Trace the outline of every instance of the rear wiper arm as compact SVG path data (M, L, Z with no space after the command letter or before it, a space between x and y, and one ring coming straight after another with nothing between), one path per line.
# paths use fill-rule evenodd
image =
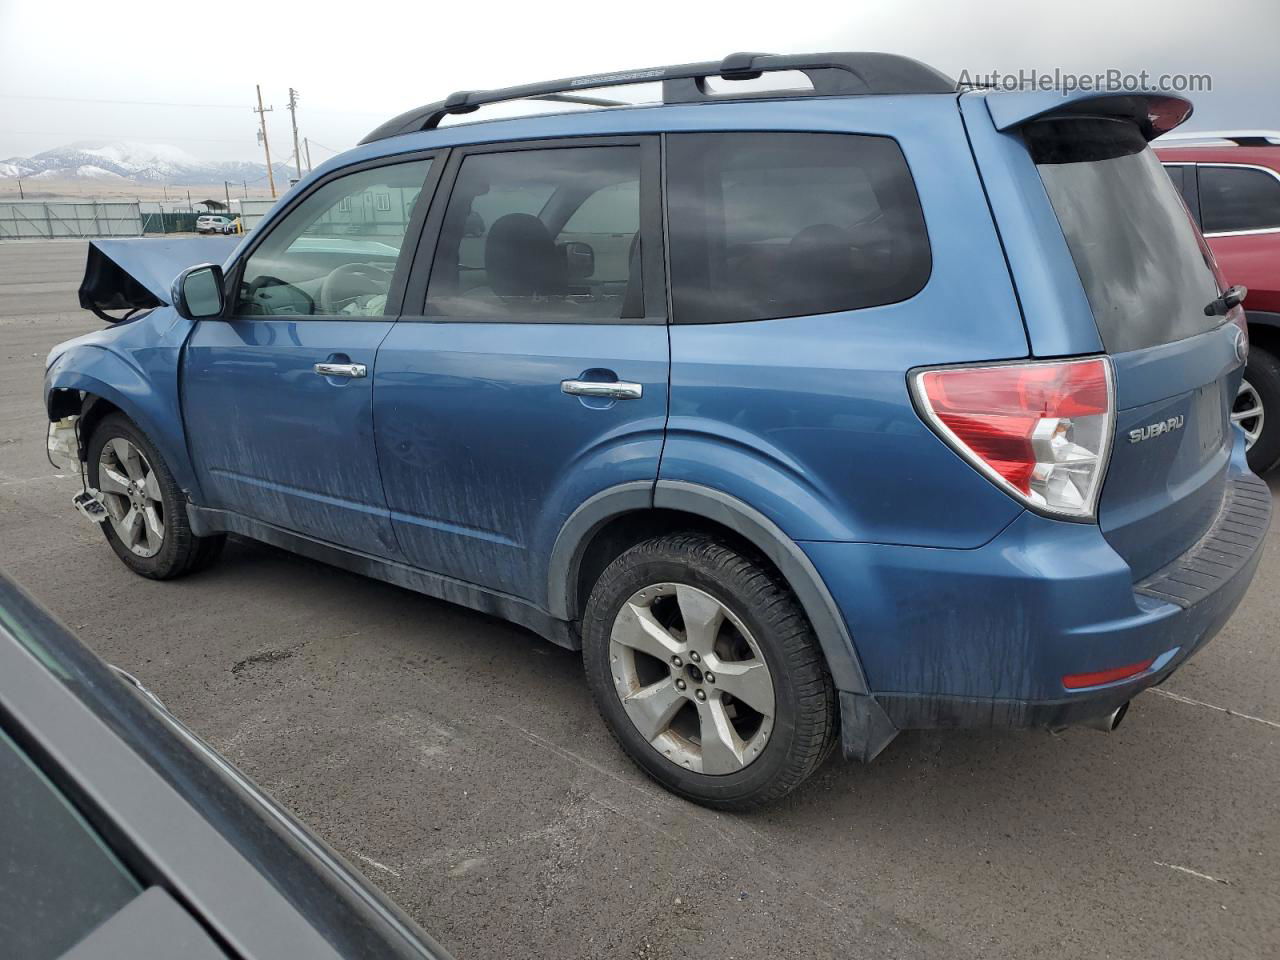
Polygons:
M1204 307L1205 316L1223 316L1231 309L1243 302L1247 294L1247 288L1241 285L1232 285L1217 298Z

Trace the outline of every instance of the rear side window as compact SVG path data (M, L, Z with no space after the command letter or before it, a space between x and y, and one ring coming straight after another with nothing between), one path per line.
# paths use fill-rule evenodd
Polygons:
M1190 337L1213 328L1222 318L1205 316L1204 308L1220 294L1208 251L1178 191L1135 125L1124 121L1084 118L1035 122L1025 127L1024 135L1066 239L1106 350L1115 353L1145 348Z
M667 199L674 322L705 323L755 320L844 311L905 300L922 290L931 270L928 238L916 190L901 149L890 138L839 134L757 132L669 135L667 150Z
M1280 177L1269 171L1250 167L1201 165L1199 169L1200 201L1205 233L1216 233L1271 229L1280 229Z

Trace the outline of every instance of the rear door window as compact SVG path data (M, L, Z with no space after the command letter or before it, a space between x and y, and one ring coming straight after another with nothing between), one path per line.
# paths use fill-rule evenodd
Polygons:
M634 145L534 149L469 155L463 159L445 212L429 282L426 311L428 315L494 321L584 321L631 319L644 317L640 247L640 213L641 146Z
M1211 233L1280 229L1280 175L1270 171L1253 167L1202 164L1199 168L1199 189L1204 232Z
M886 137L817 133L758 132L669 134L667 152L667 194L674 321L681 323L733 322L835 312L901 301L921 291L932 266L923 215L906 161L896 142Z
M1219 295L1210 255L1177 190L1135 125L1117 119L1074 119L1032 122L1024 130L1025 138L1063 231L1106 350L1115 354L1187 338L1214 328L1222 318L1205 316L1204 308Z

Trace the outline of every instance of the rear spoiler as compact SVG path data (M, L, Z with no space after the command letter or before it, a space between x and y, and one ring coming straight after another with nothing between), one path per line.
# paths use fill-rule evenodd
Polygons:
M1189 118L1193 110L1192 102L1180 96L1152 92L1124 93L1088 91L1061 92L1062 91L1013 91L988 93L985 99L996 130L1007 131L1036 120L1085 116L1114 118L1134 122L1148 141L1169 132Z
M79 306L114 324L140 310L171 304L171 284L184 268L200 263L213 262L224 263L242 239L238 237L184 237L180 238L155 238L103 239L90 241L83 280L79 290ZM123 318L106 314L107 310L128 310Z

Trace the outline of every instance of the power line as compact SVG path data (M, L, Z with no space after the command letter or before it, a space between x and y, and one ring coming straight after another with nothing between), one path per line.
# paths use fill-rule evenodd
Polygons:
M98 98L91 98L37 95L0 94L0 98L7 99L37 100L46 101L134 105L175 107L190 107L209 108L242 109L240 105L215 103L170 102L130 100Z
M310 137L310 142L336 155L343 152L330 147Z
M81 140L103 140L114 141L124 139L138 139L138 137L123 137L117 132L110 134L87 134L82 131L37 131L9 130L5 129L3 133L11 135L61 137L74 136ZM232 143L243 143L243 138L206 138L177 136L166 133L162 136L164 140L179 140L197 142ZM145 139L151 135L140 135Z
M242 109L241 105L221 103L209 103L135 100L38 95L0 94L0 99L12 99L87 103L152 106L165 107L189 107L219 109ZM313 112L351 115L356 116L385 116L383 112L363 111L353 111L336 108L314 107Z

